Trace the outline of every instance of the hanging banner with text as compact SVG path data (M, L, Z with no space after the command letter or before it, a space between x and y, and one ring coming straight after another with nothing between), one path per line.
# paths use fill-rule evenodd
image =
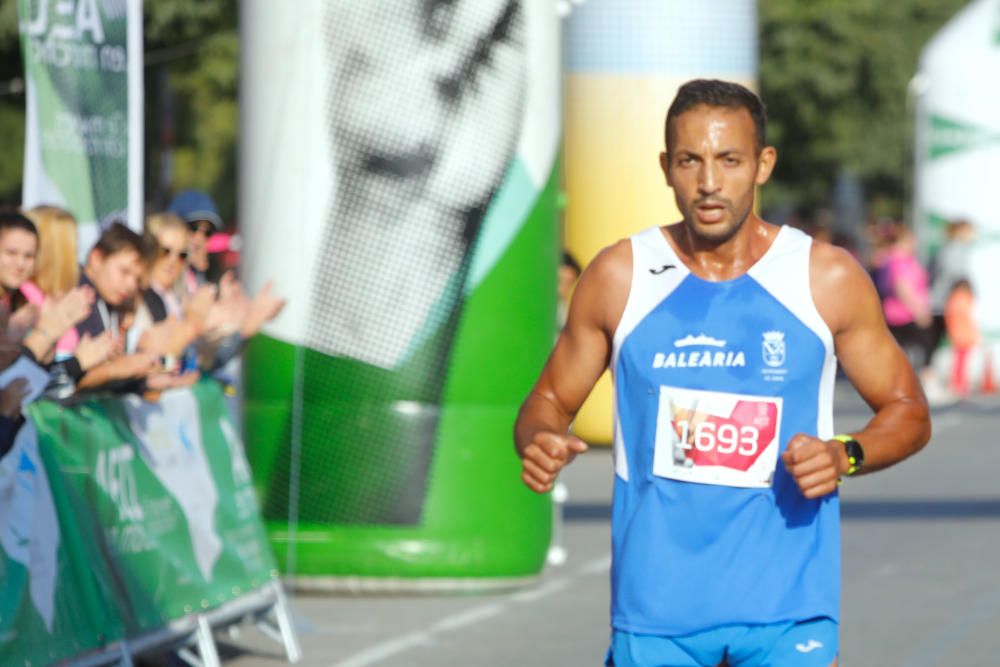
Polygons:
M22 201L25 208L43 204L60 205L78 219L81 253L87 250L102 228L116 220L141 230L143 154L142 0L18 0L18 16L26 84L26 131Z

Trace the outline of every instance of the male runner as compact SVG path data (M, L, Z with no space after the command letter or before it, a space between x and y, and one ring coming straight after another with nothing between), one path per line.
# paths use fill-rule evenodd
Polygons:
M647 230L601 251L581 277L561 336L537 383L522 407L515 428L516 449L523 462L523 481L538 493L549 491L560 469L587 446L566 429L602 371L610 366L615 380L612 605L612 639L608 665L784 665L818 667L836 666L840 588L838 481L844 476L886 468L919 450L930 437L929 409L912 369L887 330L875 290L864 270L845 252L793 229L769 224L752 213L756 187L769 180L777 152L765 144L765 111L759 99L745 87L721 81L695 80L683 85L668 112L661 166L683 216L682 223ZM832 396L837 361L876 413L864 429L834 438Z

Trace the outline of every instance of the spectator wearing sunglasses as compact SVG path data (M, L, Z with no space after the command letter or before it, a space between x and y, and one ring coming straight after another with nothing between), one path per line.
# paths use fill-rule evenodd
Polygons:
M173 213L187 224L189 231L188 247L190 272L199 286L207 283L218 284L223 273L223 268L219 260L208 252L208 239L214 234L222 230L223 224L214 202L210 196L203 192L195 190L184 190L176 196L168 208L168 212Z
M145 253L148 260L147 269L142 279L135 317L128 331L126 349L131 352L140 351L153 352L166 358L178 357L197 336L200 331L199 323L186 312L191 301L194 284L187 284L190 230L186 222L173 213L159 213L148 216L145 225ZM212 295L204 295L210 300Z
M149 310L154 322L162 321L171 315L180 319L183 315L183 303L189 290L185 287L184 278L188 267L190 234L188 225L179 217L170 213L151 215L146 224L147 241L152 255L142 294L143 302Z

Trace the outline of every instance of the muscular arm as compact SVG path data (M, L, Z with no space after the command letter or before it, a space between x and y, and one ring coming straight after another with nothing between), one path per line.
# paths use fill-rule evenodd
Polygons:
M929 441L931 428L928 407L918 380L906 357L889 332L884 320L878 296L867 274L847 252L826 244L815 244L812 251L810 281L814 302L833 335L837 357L848 378L875 413L867 425L853 435L864 447L865 461L861 473L873 472L898 462L920 450ZM824 441L805 434L796 434L781 458L806 498L818 498L835 490L839 478L851 468L843 444L836 440Z
M814 250L813 291L821 315L831 324L838 360L849 380L875 413L869 423L854 435L864 448L866 461L862 472L872 472L889 466L917 452L928 442L931 432L929 409L918 379L907 358L887 329L877 294L867 274L847 253L829 246L819 246Z
M609 362L613 332L623 312L631 282L631 248L627 240L603 250L582 275L575 291L567 322L536 384L521 407L514 429L515 448L522 461L524 470L522 478L529 487L538 492L549 490L559 470L586 447L580 440L566 435L568 426Z

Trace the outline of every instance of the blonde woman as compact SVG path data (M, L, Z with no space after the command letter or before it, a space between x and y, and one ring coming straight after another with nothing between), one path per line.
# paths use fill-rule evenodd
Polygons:
M79 284L80 269L77 256L77 224L75 218L68 212L56 206L43 205L25 211L24 215L34 223L38 231L39 242L34 273L30 279L22 285L21 291L29 302L41 307L47 299L57 300ZM71 356L79 343L79 335L75 328L71 326L56 344L57 357Z
M168 213L155 213L146 219L145 236L149 254L146 273L144 277L134 323L129 332L128 350L155 348L156 352L174 356L192 341L198 330L196 326L179 326L185 319L184 309L189 297L184 280L187 266L189 229L178 216ZM148 330L169 319L171 324L158 327L158 334L152 333L142 342Z

